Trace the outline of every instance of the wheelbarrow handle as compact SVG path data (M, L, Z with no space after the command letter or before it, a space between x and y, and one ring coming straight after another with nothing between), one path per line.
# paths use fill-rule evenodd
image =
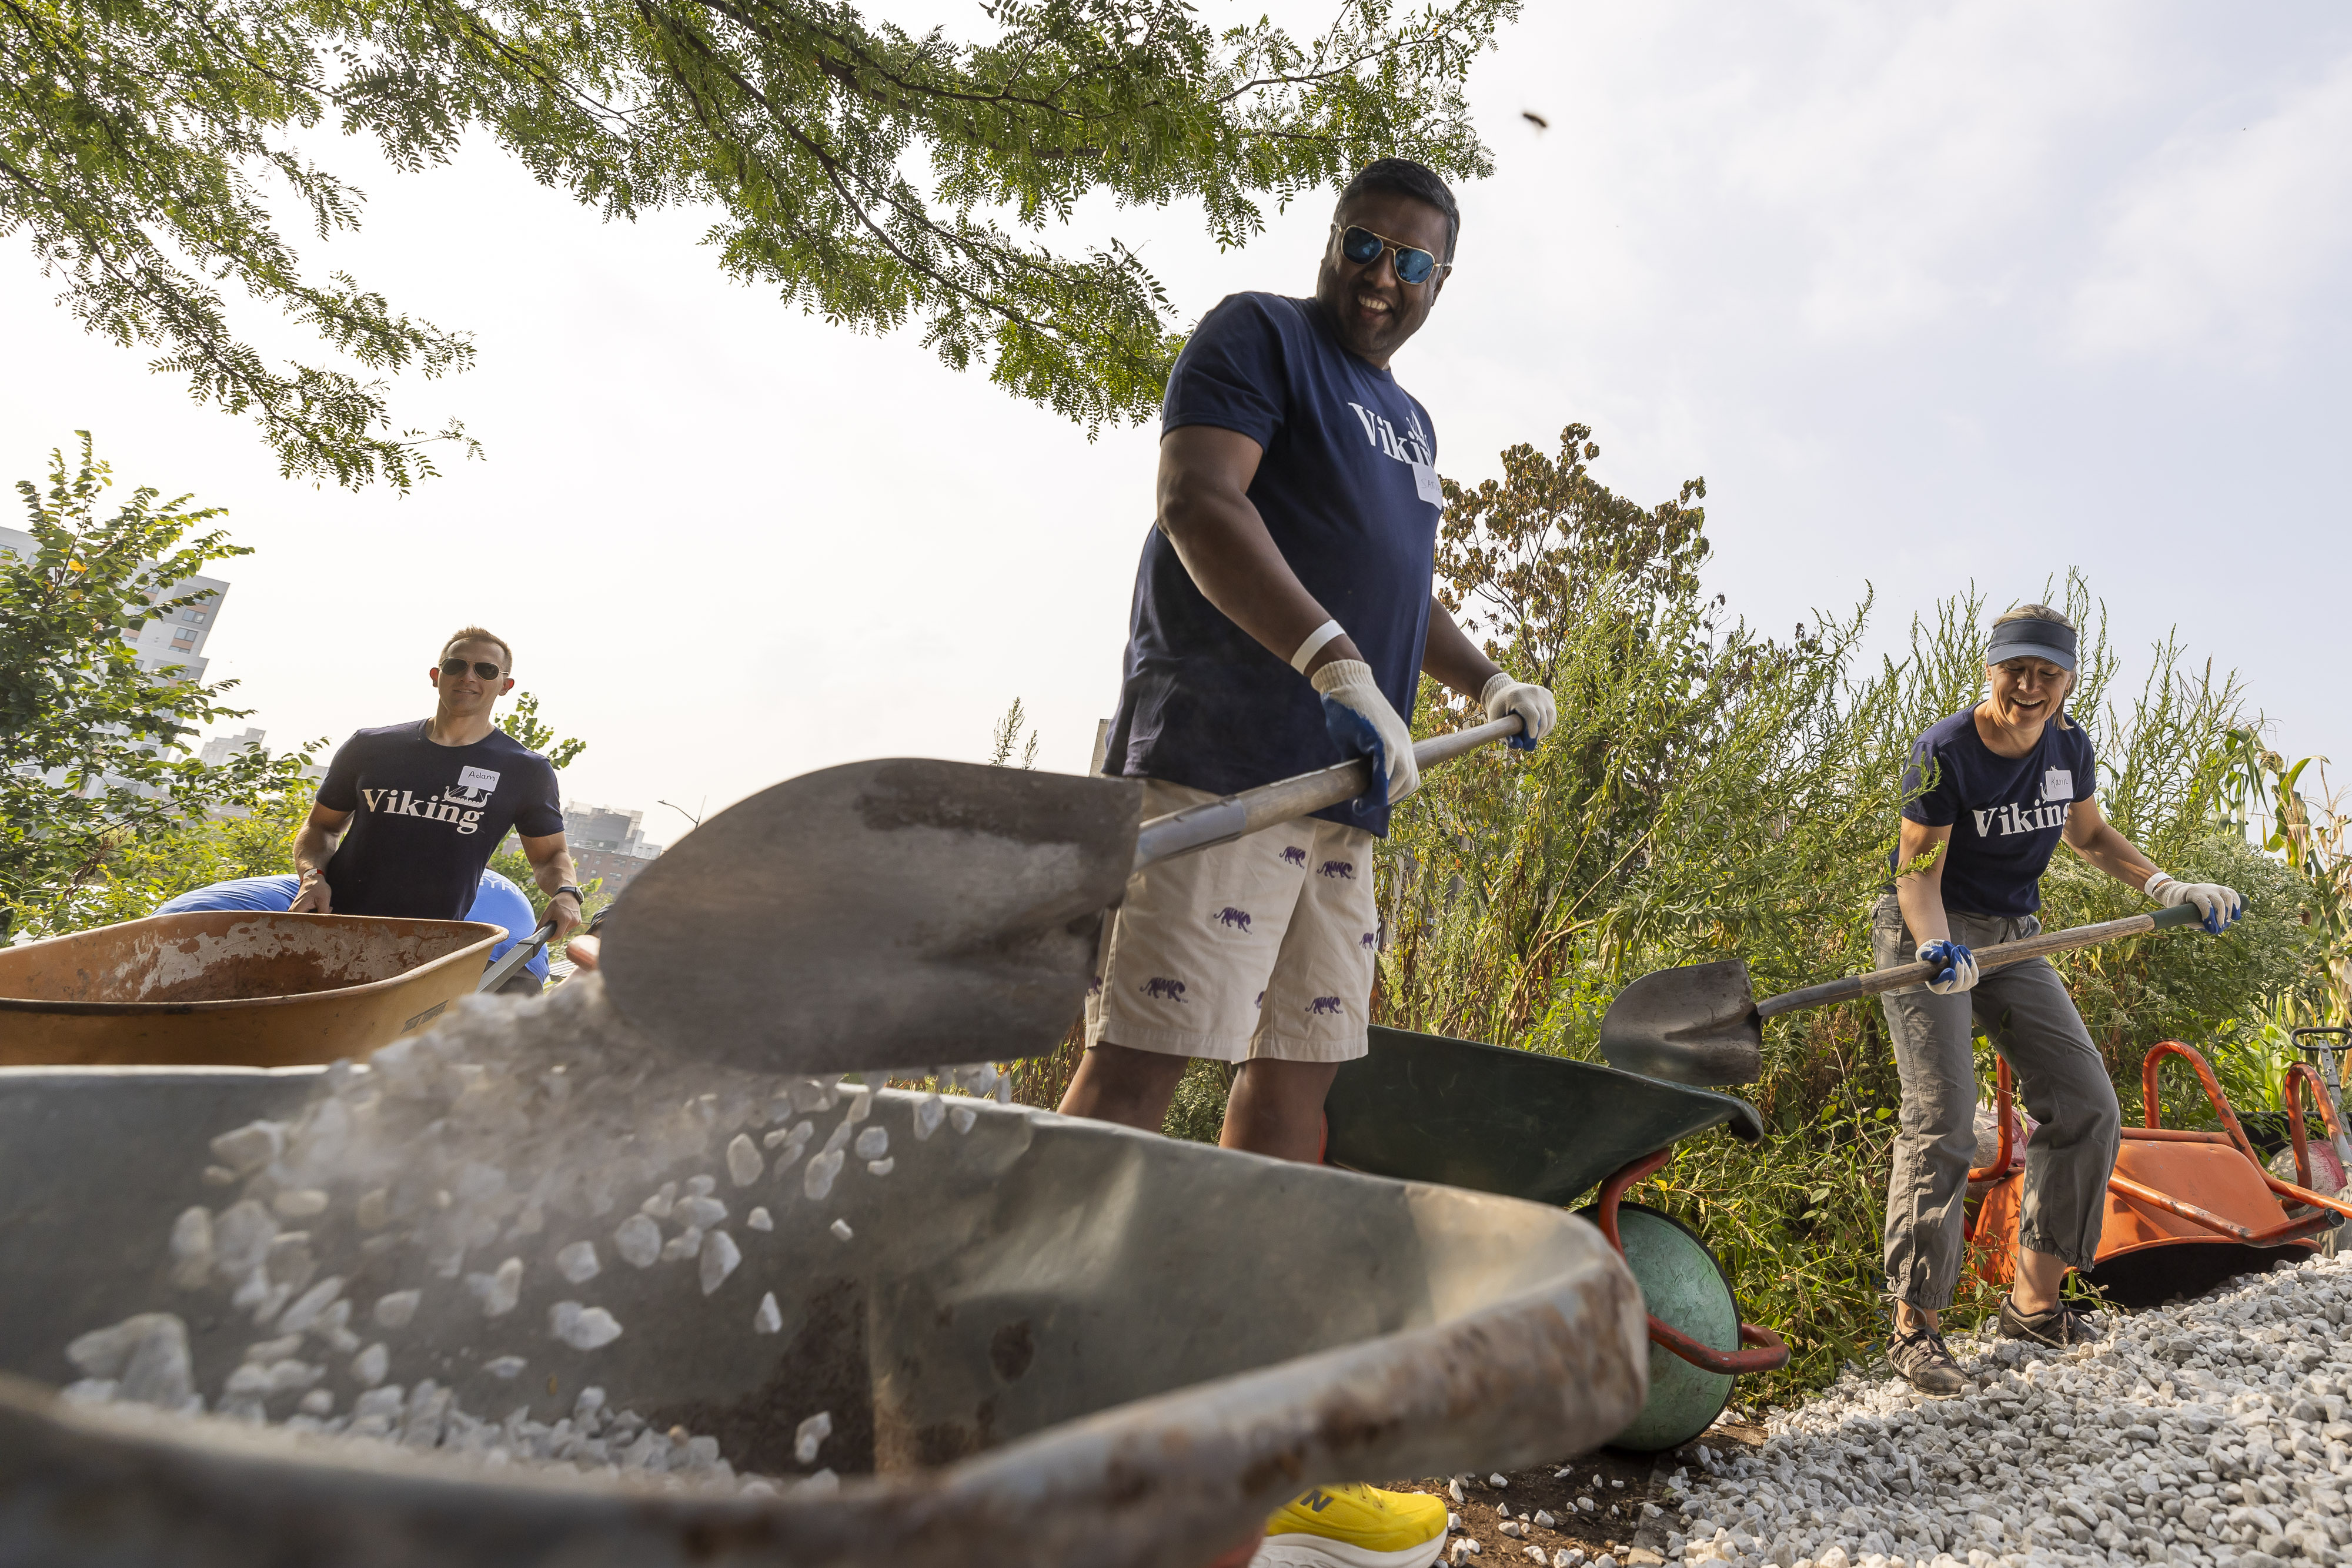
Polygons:
M1360 758L1311 773L1265 785L1146 821L1139 829L1134 863L1137 870L1180 854L1225 842L1258 830L1358 799L1370 788L1370 760ZM1423 770L1493 741L1521 734L1524 726L1517 714L1418 742L1413 748L1416 766Z
M488 967L477 988L478 994L495 991L551 940L555 931L555 922L551 918L539 925L529 940L515 943L506 954Z
M2106 922L2046 933L1976 950L1973 956L1980 972L2060 952L2164 929L2201 925L2201 915L2193 904L2182 904L2152 913L2143 913ZM1945 967L1933 963L1916 962L1851 976L1766 998L1757 1004L1758 1016L1768 1019L1786 1013L1861 998L1930 980Z

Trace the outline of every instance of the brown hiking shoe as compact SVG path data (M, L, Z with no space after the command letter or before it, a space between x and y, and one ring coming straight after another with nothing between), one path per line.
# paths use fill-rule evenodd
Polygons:
M2100 1328L2094 1315L2061 1300L2046 1312L2032 1314L2020 1313L2013 1306L2013 1299L2005 1298L1999 1314L1998 1332L2002 1337L2036 1343L2049 1348L2063 1349L2099 1338Z
M1907 1332L1898 1333L1889 1343L1888 1359L1895 1372L1922 1392L1940 1398L1962 1393L1968 1381L1939 1333L1922 1324Z

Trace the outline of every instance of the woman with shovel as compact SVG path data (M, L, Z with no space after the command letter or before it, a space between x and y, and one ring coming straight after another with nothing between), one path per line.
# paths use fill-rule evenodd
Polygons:
M1874 911L1874 958L1880 969L1920 960L1943 966L1935 980L1883 995L1903 1091L1887 1207L1885 1260L1896 1323L1889 1361L1908 1382L1932 1396L1958 1393L1966 1380L1938 1332L1938 1313L1953 1299L1961 1263L1966 1180L1976 1149L1972 1019L2015 1072L2028 1112L2041 1124L2027 1145L2013 1286L1998 1316L2000 1334L2055 1347L2079 1342L2093 1333L2087 1315L2058 1295L2065 1270L2091 1265L2099 1241L2105 1189L2119 1144L2120 1109L2105 1064L2054 969L2040 957L1979 974L1971 950L2038 933L2039 879L2061 839L2086 862L2166 905L2193 903L2215 934L2239 917L2242 899L2224 885L2180 883L2158 869L2099 813L2091 740L2063 712L2075 681L2077 630L2060 612L2036 603L2011 610L1995 621L1985 658L1989 696L1931 727L1916 740L1907 768L1893 880Z

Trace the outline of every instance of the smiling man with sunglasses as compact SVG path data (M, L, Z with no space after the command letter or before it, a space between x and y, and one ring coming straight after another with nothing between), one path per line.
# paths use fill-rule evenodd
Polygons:
M579 925L581 895L565 841L558 785L551 763L495 727L494 704L514 685L511 652L503 640L478 626L453 634L428 676L438 695L432 717L357 732L337 751L294 852L301 883L293 911L441 919L464 919L488 860L509 828L516 831L562 937Z
M1530 745L1554 722L1550 694L1511 679L1473 644L1433 596L1433 548L1442 507L1432 419L1390 372L1391 359L1425 323L1452 270L1459 212L1444 182L1419 163L1385 158L1362 170L1339 197L1311 299L1254 292L1230 296L1202 318L1172 370L1165 398L1154 526L1145 539L1106 773L1143 779L1147 816L1370 754L1375 786L1363 800L1156 866L1133 878L1106 929L1087 1013L1087 1050L1060 1110L1157 1132L1191 1058L1236 1064L1221 1140L1225 1146L1306 1162L1318 1159L1323 1103L1340 1062L1365 1054L1378 932L1371 851L1394 803L1418 786L1408 721L1423 673L1500 715L1521 715ZM1444 1544L1446 1510L1438 1500L1346 1486L1308 1492L1273 1518L1255 1568L1423 1568Z

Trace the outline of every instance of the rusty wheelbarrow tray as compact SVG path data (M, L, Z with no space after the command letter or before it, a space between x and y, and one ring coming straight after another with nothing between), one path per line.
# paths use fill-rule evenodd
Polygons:
M173 1286L164 1237L182 1206L224 1199L194 1181L218 1131L299 1113L317 1071L0 1071L0 1563L226 1568L333 1562L340 1568L559 1568L742 1563L967 1568L1068 1564L1202 1568L1301 1490L1320 1482L1517 1467L1598 1447L1643 1402L1643 1305L1632 1274L1593 1227L1562 1211L1488 1195L1276 1161L983 1102L971 1131L913 1137L914 1094L881 1092L871 1115L903 1153L890 1179L846 1179L825 1204L775 1198L774 1225L707 1303L690 1276L610 1266L587 1287L627 1328L602 1351L572 1351L544 1332L551 1300L583 1293L545 1261L574 1238L604 1240L614 1221L559 1218L521 1246L530 1260L518 1309L491 1322L449 1281L358 1258L352 1294L422 1284L429 1309L394 1338L395 1381L430 1374L473 1411L566 1415L585 1384L653 1419L718 1435L739 1468L791 1477L796 1422L822 1407L835 1419L824 1459L845 1477L838 1492L726 1499L418 1461L389 1471L258 1428L198 1443L174 1423L61 1402L47 1391L76 1375L61 1352L73 1334L147 1310L186 1318L198 1390L215 1394L257 1330L209 1292ZM322 1260L360 1252L339 1207L308 1224ZM772 1290L783 1329L755 1337L751 1306ZM507 1383L487 1369L501 1354L528 1354L529 1374ZM341 1409L356 1390L337 1367L329 1385Z
M2307 1089L2333 1134L2343 1129L2316 1071L2301 1061L2288 1068L2285 1100L2300 1184L2282 1181L2268 1171L2200 1052L2177 1040L2152 1046L2143 1061L2143 1125L2124 1127L2115 1170L2109 1178L2099 1249L2086 1279L2128 1302L2153 1301L2176 1293L2193 1293L2230 1274L2261 1267L2284 1251L2299 1256L2317 1249L2316 1235L2352 1217L2352 1205L2312 1190L2307 1132L2299 1101ZM2003 1059L1997 1078L1998 1148L1991 1165L1969 1173L1970 1183L1989 1183L1969 1233L1979 1276L1998 1285L2012 1274L2022 1181L2022 1158L2015 1150L2012 1078ZM2219 1132L2162 1127L2158 1079L2163 1062L2176 1058L2190 1064L2222 1127Z
M217 910L155 916L0 949L0 1065L300 1065L357 1057L428 1024L453 1000L476 988L488 950L503 938L501 928L483 923Z

